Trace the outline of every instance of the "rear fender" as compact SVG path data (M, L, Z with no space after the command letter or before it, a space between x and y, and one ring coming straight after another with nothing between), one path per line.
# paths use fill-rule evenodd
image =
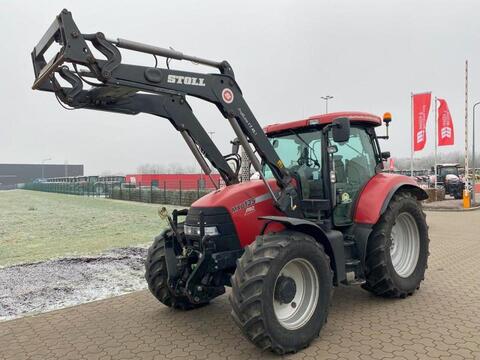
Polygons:
M415 195L418 200L423 200L428 197L427 193L417 185L415 181L409 177L401 175L385 173L379 173L370 179L364 187L357 201L354 216L354 223L361 224L372 225L376 224L380 217L386 210L389 203L395 194L401 191L408 191Z
M304 219L279 216L261 216L259 219L280 223L288 229L293 230L307 234L315 238L324 248L326 253L330 258L331 262L331 266L335 276L334 281L335 285L344 280L345 278L345 262L344 247L343 234L339 231L334 230L326 231L315 223Z

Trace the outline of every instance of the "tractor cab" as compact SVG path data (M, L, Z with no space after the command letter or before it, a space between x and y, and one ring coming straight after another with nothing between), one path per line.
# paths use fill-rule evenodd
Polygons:
M333 226L351 225L353 218L353 210L355 202L362 188L383 166L382 158L374 128L381 125L382 121L380 117L371 114L358 112L341 112L314 116L307 119L292 122L271 125L265 128L266 133L275 150L296 181L302 201L302 207L305 217L321 222L325 220L333 208ZM273 174L266 164L264 166L264 176L272 179Z
M438 164L437 167L437 171L438 177L437 182L442 183L444 183L447 176L448 175L453 175L457 177L459 177L459 169L460 165L457 163L453 164Z

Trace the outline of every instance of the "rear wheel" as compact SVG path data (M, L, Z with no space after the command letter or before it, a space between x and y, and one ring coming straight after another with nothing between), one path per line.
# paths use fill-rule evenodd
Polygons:
M192 303L186 296L175 296L168 285L168 276L165 259L165 236L171 236L168 232L163 235L160 235L155 238L151 247L149 248L147 258L145 264L145 277L150 291L160 302L169 307L184 310L189 310L204 305Z
M230 297L233 318L249 340L264 350L270 350L280 354L295 352L309 345L312 340L318 336L323 325L326 321L332 288L332 273L329 259L322 247L310 236L296 232L286 231L281 233L258 236L255 242L246 248L243 256L238 260L236 271L232 278L232 291Z
M377 295L387 297L398 297L403 298L412 294L417 289L424 278L429 252L428 227L425 220L425 215L420 204L412 194L404 192L394 196L385 212L374 227L368 243L366 259L366 283L363 287L367 290Z

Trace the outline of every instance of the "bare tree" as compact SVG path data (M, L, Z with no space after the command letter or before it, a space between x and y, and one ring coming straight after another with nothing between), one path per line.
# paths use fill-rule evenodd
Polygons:
M195 173L199 173L200 170L196 166L188 164L170 163L166 165L160 164L150 164L146 163L148 164L143 164L137 167L137 172L143 174L176 174Z
M464 166L464 158L463 154L459 151L455 151L451 152L442 153L438 154L437 161L438 164L447 163L458 163L462 166ZM414 158L414 169L418 170L421 169L429 169L433 167L435 163L434 154L430 154L428 155ZM411 166L410 158L395 158L395 167L399 170L409 170ZM477 159L477 164L479 164Z

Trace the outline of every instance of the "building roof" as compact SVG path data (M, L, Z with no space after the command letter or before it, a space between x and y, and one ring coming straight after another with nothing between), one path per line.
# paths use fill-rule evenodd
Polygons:
M271 133L280 132L290 129L296 129L316 125L324 125L332 123L334 119L345 117L349 118L352 123L364 123L371 126L377 126L381 125L382 121L380 117L373 114L362 112L336 112L320 115L315 115L305 119L281 123L272 124L265 127L264 130L267 134Z

